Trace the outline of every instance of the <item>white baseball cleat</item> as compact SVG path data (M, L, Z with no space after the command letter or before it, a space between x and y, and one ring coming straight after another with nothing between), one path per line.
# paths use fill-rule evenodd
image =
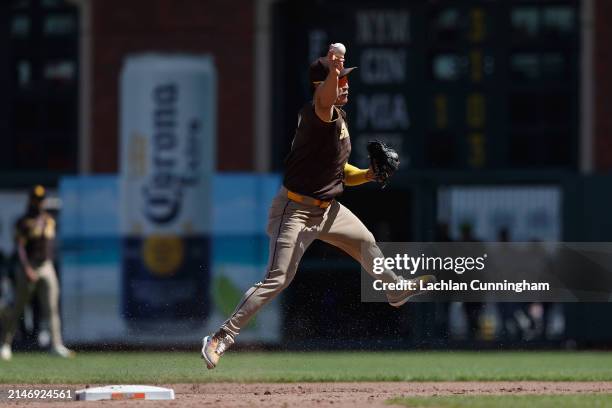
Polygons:
M0 359L4 361L10 361L12 358L12 349L10 344L9 344L4 343L0 348Z
M64 358L71 358L75 357L76 353L73 351L67 348L63 345L59 345L61 346L55 346L50 349L49 352L53 355Z
M420 294L424 293L425 291L420 289L422 281L426 286L426 284L433 283L437 282L437 278L433 275L423 275L413 279L408 279L407 281L416 283L416 289L412 290L408 289L401 291L389 291L386 293L389 304L394 307L399 307L406 303L409 299ZM398 281L404 280L402 276L398 276Z
M214 369L218 363L219 360L223 354L234 342L233 338L229 334L219 337L215 334L203 338L203 345L201 351L201 356L205 361L208 369Z

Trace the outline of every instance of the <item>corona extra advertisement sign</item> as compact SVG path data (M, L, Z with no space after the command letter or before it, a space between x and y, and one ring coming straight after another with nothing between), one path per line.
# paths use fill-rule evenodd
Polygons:
M212 58L208 56L191 56L149 54L127 57L121 75L121 98L120 133L121 140L120 193L120 226L123 239L123 315L131 323L158 322L162 319L186 323L191 320L201 323L208 311L208 290L210 278L210 239L212 210L211 193L215 161L216 76Z

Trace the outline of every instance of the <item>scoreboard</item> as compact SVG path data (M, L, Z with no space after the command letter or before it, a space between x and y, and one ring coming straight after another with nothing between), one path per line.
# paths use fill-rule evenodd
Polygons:
M272 116L274 169L281 169L297 123L297 111L312 98L307 73L309 63L326 53L329 43L342 41L347 47L346 66L359 66L349 77L350 95L346 108L353 149L351 161L363 167L367 165L366 141L373 139L384 139L401 152L403 169L502 169L553 168L576 169L578 160L578 115L579 9L576 1L472 0L370 1L309 1L285 0L275 4L274 11Z

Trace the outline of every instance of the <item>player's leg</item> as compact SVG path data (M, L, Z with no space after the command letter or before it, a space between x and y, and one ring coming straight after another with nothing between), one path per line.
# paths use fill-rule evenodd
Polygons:
M358 218L347 208L338 202L334 202L319 238L343 250L359 262L369 275L386 283L394 283L401 279L391 270L385 269L382 274L376 274L373 269L374 258L385 257L377 244L373 235ZM398 290L386 292L389 303L393 306L401 306L411 297L422 292L415 290ZM428 281L436 280L431 274L416 279Z
M66 358L74 356L74 352L66 348L63 343L61 332L61 324L59 310L59 284L55 270L53 266L52 262L45 262L40 268L39 272L40 278L39 286L37 284L37 293L42 310L42 315L49 323L51 335L51 347L50 351L54 354Z
M252 286L244 295L232 314L224 323L216 334L205 338L202 354L207 363L208 368L214 368L220 356L235 340L240 331L263 306L274 298L289 285L295 275L299 263L305 251L318 234L317 226L321 224L325 210L315 207L310 207L288 200L285 196L279 195L273 202L270 212L267 232L270 237L269 258L266 275L262 281Z
M391 270L386 270L380 275L373 273L373 262L374 258L384 256L377 244L373 235L358 218L347 208L338 202L334 202L331 207L326 221L322 230L318 238L341 249L357 260L370 275L377 279L381 279L385 282L397 282L397 275Z
M271 210L267 231L270 238L268 267L264 279L249 289L230 317L221 328L235 338L256 312L265 304L275 297L290 284L295 275L299 263L305 251L316 237L316 231L308 229L309 225L314 225L321 221L324 210L316 208L312 209L286 199L276 201Z
M12 309L3 314L3 330L0 339L0 358L4 360L10 360L12 356L11 346L24 309L29 302L36 284L29 281L21 267L19 266L16 272L15 293L15 303Z

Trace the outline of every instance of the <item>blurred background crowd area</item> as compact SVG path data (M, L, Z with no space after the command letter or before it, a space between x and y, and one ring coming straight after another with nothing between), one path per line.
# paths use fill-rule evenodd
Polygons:
M177 345L194 342L201 333L193 328L215 327L246 287L261 278L268 252L264 228L268 203L278 185L301 105L311 98L306 67L335 41L347 45L347 65L360 67L350 77L348 116L353 150L351 162L366 167L365 143L372 139L384 139L400 151L403 166L383 192L373 185L348 189L340 199L370 228L379 241L612 241L612 83L608 75L612 70L612 2L605 0L503 0L321 1L257 0L7 0L0 3L0 82L4 91L0 100L0 249L3 253L3 294L10 300L13 223L25 207L27 188L41 183L52 191L48 206L58 218L60 231L58 269L62 286L62 312L66 342L77 344ZM161 60L182 56L208 58L214 71L212 147L200 159L212 163L211 228L203 228L206 273L191 277L208 281L200 288L206 299L192 299L199 314L160 312L168 334L163 342L146 323L156 316L144 297L132 292L124 250L141 244L125 243L121 226L122 123L129 107L139 108L138 90L120 82L128 60L137 55L154 55ZM317 242L308 250L293 285L244 334L247 342L298 347L360 347L373 342L388 347L609 346L612 342L609 304L464 304L428 303L392 310L386 305L359 302L359 265L333 248ZM173 242L155 241L159 255L156 278L184 258ZM39 340L36 318L26 314L20 342L26 346ZM146 239L137 227L131 233ZM133 256L147 258L144 249Z

